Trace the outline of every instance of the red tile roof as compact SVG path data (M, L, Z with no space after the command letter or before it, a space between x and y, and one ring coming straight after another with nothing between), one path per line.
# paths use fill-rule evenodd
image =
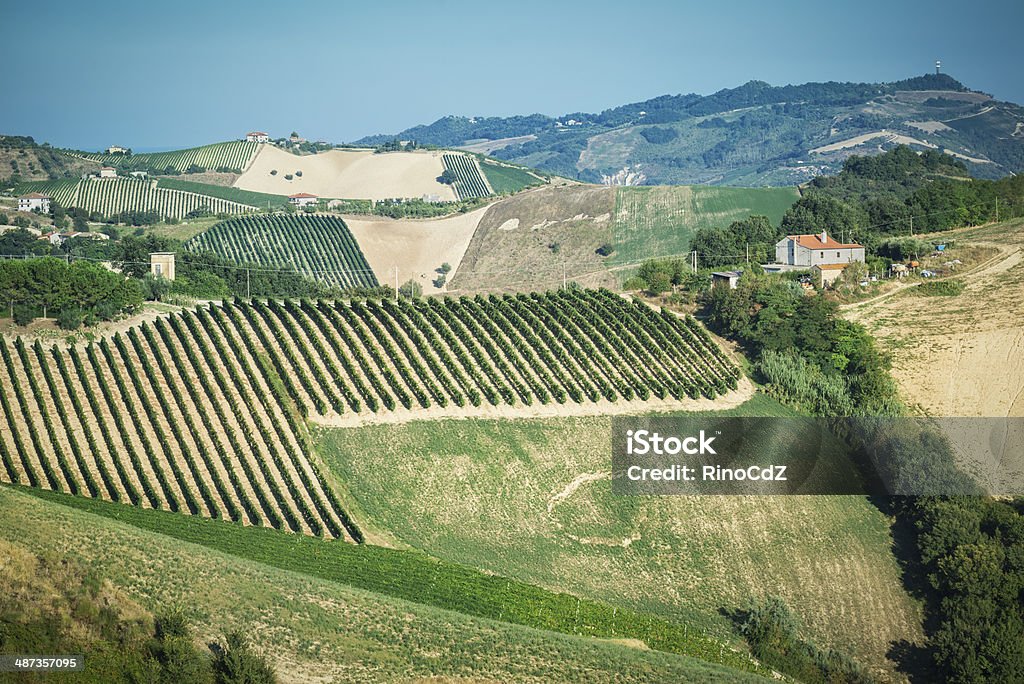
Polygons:
M842 263L840 264L817 264L812 268L818 268L821 270L843 270L850 264L846 263Z
M303 193L294 194L289 196L289 199L302 198L313 198L315 199L319 197L315 194Z
M854 243L841 243L826 234L823 242L820 234L812 234L810 235L788 235L787 237L793 240L800 246L810 249L842 249L861 248L862 245Z
M35 192L20 196L19 199L49 199L51 198L47 195Z
M268 134L264 132L255 131L247 133L247 136L268 136Z

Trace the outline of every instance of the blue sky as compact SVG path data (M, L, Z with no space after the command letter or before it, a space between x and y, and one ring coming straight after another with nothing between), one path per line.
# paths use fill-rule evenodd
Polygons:
M56 145L93 149L115 143L141 148L187 146L234 138L253 128L281 136L296 130L308 138L340 142L429 122L446 114L497 115L594 111L667 93L709 93L754 79L780 84L816 81L891 81L931 71L934 60L941 57L947 73L1000 99L1024 103L1023 48L1017 32L1024 23L1024 2L1009 0L986 2L680 2L626 1L503 2L436 0L428 2L235 2L218 0L61 2L0 0L1 133L28 135Z

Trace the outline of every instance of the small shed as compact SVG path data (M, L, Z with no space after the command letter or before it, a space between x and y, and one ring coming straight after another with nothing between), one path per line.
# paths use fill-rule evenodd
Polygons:
M848 264L843 263L839 264L818 264L812 267L812 273L817 283L822 287L827 287L832 285L841 275Z
M151 274L155 277L161 277L171 281L175 279L175 252L156 252L150 254Z
M712 287L727 287L730 289L736 289L739 280L742 275L743 271L739 270L730 271L712 272Z

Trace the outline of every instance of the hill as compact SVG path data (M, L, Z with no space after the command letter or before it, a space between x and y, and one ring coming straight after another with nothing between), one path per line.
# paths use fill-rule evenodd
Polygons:
M1024 108L969 89L946 74L921 76L891 83L815 83L781 86L755 81L708 95L667 95L594 113L574 113L552 118L544 115L474 118L448 116L428 125L412 127L393 135L378 135L360 139L356 144L374 144L395 137L436 145L484 149L493 156L586 182L621 184L706 184L744 186L795 185L822 173L834 173L849 154L872 154L902 143L920 149L941 149L966 162L974 176L991 178L1024 171Z
M219 223L185 242L185 248L197 252L207 251L236 262L293 268L309 278L342 288L363 287L377 287L378 281L345 222L339 217L324 215L278 215L248 216Z
M241 141L230 141L181 150L156 153L124 154L114 154L79 152L75 154L83 158L105 165L127 170L140 170L160 174L170 171L178 173L184 173L192 171L227 171L240 173L251 164L260 147L258 143Z
M507 580L441 563L417 554L345 545L318 544L301 554L295 548L275 547L264 534L215 522L194 526L174 525L188 520L155 511L130 517L115 516L111 505L79 506L90 502L69 497L35 497L9 487L0 487L0 507L5 525L0 526L0 544L6 562L20 570L30 552L52 557L73 547L75 557L108 582L124 603L132 600L155 612L177 605L195 627L197 641L206 644L228 630L242 628L264 656L274 663L281 682L336 681L409 681L448 677L453 680L578 682L584 676L588 681L633 683L695 681L747 682L766 681L752 673L682 655L649 649L636 639L596 638L522 625L426 603L421 588L450 586L452 599L505 599L502 591L479 592L448 580L472 580L490 588L498 580L504 590ZM597 604L534 589L568 618ZM405 598L392 589L366 590L334 569L356 578L377 576L410 592ZM725 648L725 656L752 669L748 657ZM246 551L270 550L262 559L247 558ZM335 561L344 550L357 551L344 564ZM305 566L290 562L299 555L309 556ZM717 658L722 658L719 643L709 641ZM450 569L458 574L448 579L443 573ZM618 635L632 631L622 623Z
M257 211L257 207L210 194L200 194L196 192L165 187L155 181L124 177L106 179L90 178L21 183L15 189L15 193L44 192L63 207L77 207L91 213L95 212L108 219L132 213L148 214L154 224L164 218L182 219L193 213L239 214ZM227 194L216 190L217 195Z
M36 144L32 137L0 135L0 180L13 184L26 181L41 181L77 177L84 173L98 171L100 165L96 162L79 158L46 145Z

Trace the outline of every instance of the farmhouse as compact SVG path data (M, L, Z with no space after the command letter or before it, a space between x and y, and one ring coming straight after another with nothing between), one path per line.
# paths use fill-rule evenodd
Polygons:
M269 136L266 132L253 131L246 134L246 141L251 142L264 143L269 142Z
M106 154L118 154L125 155L128 153L128 149L122 146L112 145L106 149Z
M792 267L810 268L817 265L844 264L865 261L865 250L863 246L855 243L841 243L830 237L825 230L819 234L807 235L788 235L776 244L776 264Z
M100 169L99 174L99 178L104 179L111 179L117 177L116 169L112 167L105 166Z
M299 208L311 205L315 205L319 199L318 195L307 193L298 193L289 196L288 200L290 204Z
M18 211L33 211L37 210L43 213L49 213L50 209L50 196L39 193L30 193L25 195L19 196L18 201Z

